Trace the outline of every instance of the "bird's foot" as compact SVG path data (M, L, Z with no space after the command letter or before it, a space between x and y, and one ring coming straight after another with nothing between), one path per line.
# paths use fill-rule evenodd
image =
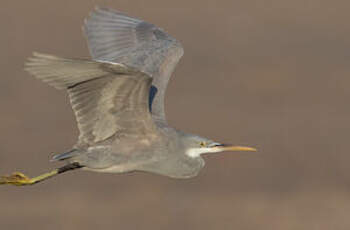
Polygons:
M22 173L18 172L16 172L9 176L1 176L0 179L0 185L3 184L9 184L17 186L31 185L35 183L36 183L36 181L28 177Z
M36 184L40 182L48 179L62 173L72 170L81 168L84 167L77 163L71 163L59 168L51 171L32 178L30 178L23 174L24 173L16 172L9 176L0 176L0 185L6 184L18 186L31 185Z

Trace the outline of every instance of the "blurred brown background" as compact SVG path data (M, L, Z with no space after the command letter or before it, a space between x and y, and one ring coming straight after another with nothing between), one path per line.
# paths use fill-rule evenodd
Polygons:
M42 0L20 1L1 0L0 13L0 106L0 175L20 170L33 176L60 165L48 161L52 154L68 150L75 143L78 133L73 115L65 92L57 91L23 72L23 62L35 51L70 57L88 57L87 47L80 30L84 19L95 5L108 6L157 24L182 42L186 52L171 81L167 95L166 108L170 125L223 142L256 146L259 153L229 153L207 156L207 165L197 178L186 180L175 180L149 174L137 173L124 175L102 174L78 171L66 174L32 187L0 187L0 230L69 229L273 229L350 229L350 184L349 155L350 107L348 103L350 96L350 58L349 1L283 0L190 1L180 0L175 1L153 0L142 1L118 0L113 1L69 0L52 1Z

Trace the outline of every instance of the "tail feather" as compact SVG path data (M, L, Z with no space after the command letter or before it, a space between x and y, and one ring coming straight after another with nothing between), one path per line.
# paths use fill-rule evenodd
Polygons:
M52 161L59 161L66 160L78 155L79 153L80 152L76 149L73 149L67 152L62 153L54 155L51 160Z

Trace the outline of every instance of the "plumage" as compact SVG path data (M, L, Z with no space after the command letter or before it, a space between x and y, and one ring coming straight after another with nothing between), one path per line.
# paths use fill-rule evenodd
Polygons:
M88 45L92 58L97 61L105 61L109 62L122 63L128 66L136 68L141 71L146 73L153 77L152 88L154 95L150 99L150 106L153 117L157 122L165 123L164 100L167 84L176 65L183 54L183 49L181 44L169 35L162 29L152 24L139 19L133 18L114 10L103 8L97 8L86 21L83 28L88 42Z
M60 173L70 170L81 168L93 171L119 173L134 171L145 171L176 178L187 178L196 176L205 163L200 154L227 151L254 151L255 149L247 147L223 145L205 138L179 131L167 125L164 110L164 97L168 81L176 65L183 54L183 49L181 44L157 26L110 9L97 8L85 22L84 29L91 55L93 60L60 58L52 55L34 53L26 64L26 70L37 78L57 89L63 89L67 90L80 133L77 143L70 151L55 155L53 160L67 160L69 164L58 169L35 178L31 179L20 173L7 177L0 178L0 184L11 184L20 185L33 184Z
M148 108L148 97L152 79L148 75L118 63L113 64L79 59L71 59L61 58L50 55L34 53L34 57L29 59L29 61L26 65L26 70L41 80L58 89L67 89L73 111L75 113L78 126L80 132L78 145L91 145L102 141L116 134L124 133L141 132L151 131L154 127Z

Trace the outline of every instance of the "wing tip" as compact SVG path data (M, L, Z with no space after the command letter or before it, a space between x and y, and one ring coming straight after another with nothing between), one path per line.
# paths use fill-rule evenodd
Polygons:
M90 13L98 12L97 13L109 14L110 13L118 15L122 15L127 17L131 17L126 14L118 10L113 9L105 6L101 6L97 5L93 8L95 9Z
M38 66L45 64L53 60L57 60L60 59L56 56L42 53L38 52L34 52L33 51L32 56L28 57L26 62L24 64L25 67L29 67ZM27 68L24 69L27 70Z
M130 23L136 24L140 22L142 22L142 20L131 16L121 11L106 7L102 7L97 5L94 8L89 14L87 18L85 18L85 24L92 19L97 19L100 21L102 21L108 19L113 19L115 22L120 21L126 20L127 21Z

